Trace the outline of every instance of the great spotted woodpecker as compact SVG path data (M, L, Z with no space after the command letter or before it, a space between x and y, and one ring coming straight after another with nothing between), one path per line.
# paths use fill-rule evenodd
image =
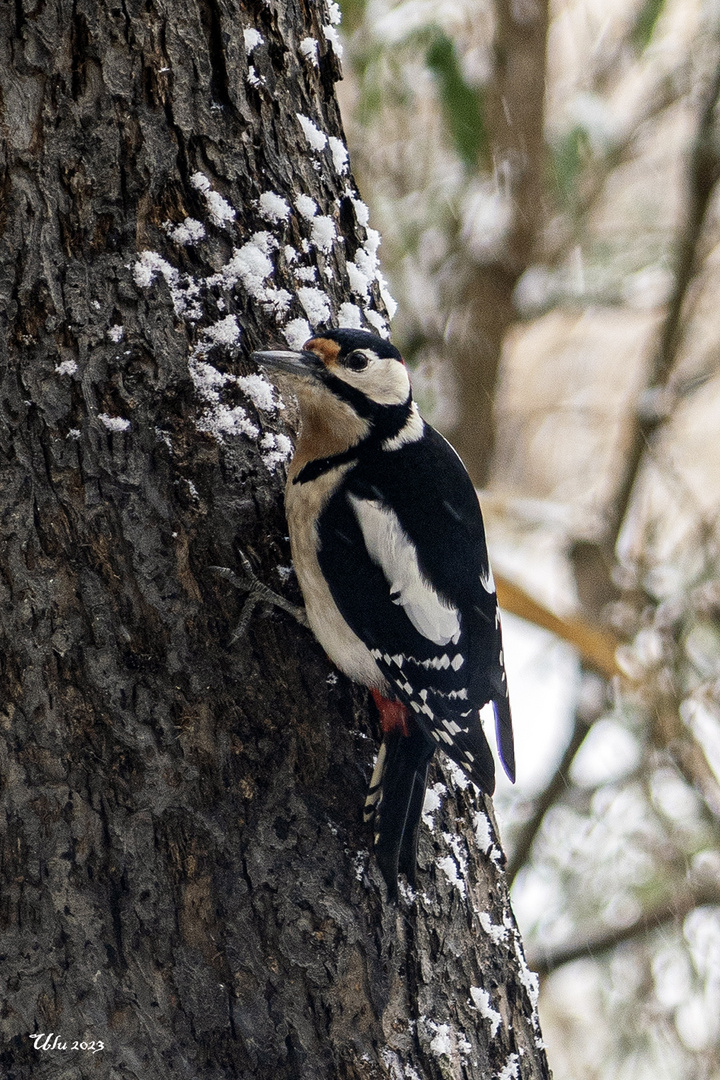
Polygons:
M396 898L399 870L414 884L418 833L430 760L438 746L486 793L493 794L495 783L494 761L478 715L482 705L493 702L500 758L508 775L514 780L514 747L498 607L478 499L464 465L450 445L420 417L402 356L390 343L366 331L339 328L311 338L299 352L269 351L252 354L258 364L291 377L301 414L300 432L288 475L285 502L293 560L311 628L333 663L350 678L368 687L377 706L384 736L370 784L364 816L373 824L376 856L391 898Z

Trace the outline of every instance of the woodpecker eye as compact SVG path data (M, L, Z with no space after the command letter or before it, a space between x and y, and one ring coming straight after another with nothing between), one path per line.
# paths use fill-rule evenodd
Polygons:
M365 369L368 365L369 361L365 353L359 350L354 350L345 357L343 361L345 366L354 371L360 371Z

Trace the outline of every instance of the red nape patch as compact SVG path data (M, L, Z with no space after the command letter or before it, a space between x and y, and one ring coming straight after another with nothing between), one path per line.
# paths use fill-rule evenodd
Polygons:
M386 734L398 732L407 737L410 735L408 720L408 708L397 700L386 699L375 689L371 687L371 694L379 712L382 730Z

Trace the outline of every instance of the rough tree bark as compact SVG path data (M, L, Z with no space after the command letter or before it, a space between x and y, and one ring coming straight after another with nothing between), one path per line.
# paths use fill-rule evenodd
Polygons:
M396 910L387 906L360 815L376 735L364 695L334 674L310 634L283 613L255 611L244 636L232 643L244 599L210 568L237 565L242 548L264 581L292 595L281 497L284 418L266 384L248 375L248 349L299 336L306 318L334 321L357 287L344 319L380 319L373 238L344 160L333 84L339 74L330 9L307 0L107 0L17 0L0 8L0 491L1 1066L7 1078L110 1077L394 1078L547 1076L529 975L509 905L491 808L449 774L435 774L434 830L425 829L420 849L422 890Z

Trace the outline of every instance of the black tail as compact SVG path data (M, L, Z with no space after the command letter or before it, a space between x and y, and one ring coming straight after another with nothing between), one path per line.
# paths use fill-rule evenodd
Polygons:
M397 902L398 894L397 878L399 870L405 873L411 885L415 882L416 857L418 833L424 799L428 768L436 746L414 723L409 737L395 731L385 735L378 756L365 805L364 820L372 822L376 858L386 884L390 902Z
M493 703L496 725L496 734L499 754L508 778L514 783L516 775L515 770L514 742L510 706L508 696L497 696Z

